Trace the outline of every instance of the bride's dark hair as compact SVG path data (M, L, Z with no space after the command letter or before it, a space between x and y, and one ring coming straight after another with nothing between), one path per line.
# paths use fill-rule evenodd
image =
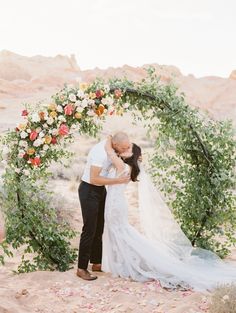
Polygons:
M123 161L127 164L131 166L131 179L133 182L137 181L137 178L140 172L140 169L138 164L138 160L141 155L141 148L134 143L133 144L132 149L132 153L133 153L131 157L127 158L123 158Z

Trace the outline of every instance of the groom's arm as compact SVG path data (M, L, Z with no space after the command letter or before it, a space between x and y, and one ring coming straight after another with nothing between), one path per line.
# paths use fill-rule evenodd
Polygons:
M90 182L91 184L100 185L106 185L119 184L128 183L130 179L130 176L126 174L126 175L115 178L111 178L100 176L100 175L102 168L100 167L95 166L91 166L90 171Z

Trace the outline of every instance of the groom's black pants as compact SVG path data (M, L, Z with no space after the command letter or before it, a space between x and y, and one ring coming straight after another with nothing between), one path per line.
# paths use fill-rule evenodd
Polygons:
M78 268L87 269L89 261L94 264L100 264L102 260L102 237L104 225L104 209L105 205L106 191L105 186L98 186L92 185L82 181L80 184L78 192L81 206L83 221L83 226L81 235L80 240L79 249L78 264Z

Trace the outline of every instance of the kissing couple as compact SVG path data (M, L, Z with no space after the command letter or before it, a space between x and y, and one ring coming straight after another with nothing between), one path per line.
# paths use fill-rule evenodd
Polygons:
M163 287L170 289L192 289L201 291L214 289L219 283L229 283L236 282L236 264L222 261L217 255L210 251L192 246L190 242L183 232L157 189L141 164L142 156L141 148L130 140L127 134L123 132L119 132L93 146L87 157L87 161L79 188L79 196L83 220L83 226L80 238L78 261L77 276L85 280L94 280L98 277L88 271L88 266L91 262L93 272L110 272L113 276L127 278L142 282L153 280L158 280ZM125 192L127 184L132 181L138 181L139 186L138 199L140 214L140 221L143 226L144 234L137 231L128 221L128 207Z

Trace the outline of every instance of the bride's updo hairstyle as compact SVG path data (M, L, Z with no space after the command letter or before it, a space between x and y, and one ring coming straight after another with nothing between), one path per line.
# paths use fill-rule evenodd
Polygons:
M133 142L132 151L133 155L132 156L127 158L123 158L123 161L130 166L131 166L131 179L133 182L137 181L137 178L140 172L140 169L138 164L138 160L141 155L141 148L134 143Z

